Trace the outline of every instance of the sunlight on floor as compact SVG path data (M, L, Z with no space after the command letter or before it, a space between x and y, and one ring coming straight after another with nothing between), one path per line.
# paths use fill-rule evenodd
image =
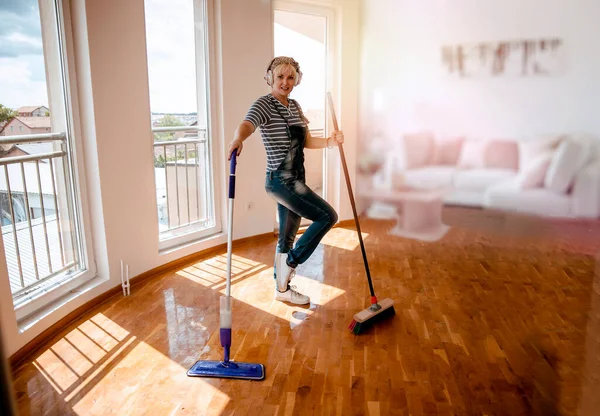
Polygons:
M58 396L77 413L83 414L94 409L145 408L146 392L153 391L153 413L158 414L170 414L186 408L201 407L210 403L211 409L224 409L232 399L207 380L197 379L190 389L160 398L161 391L170 391L167 385L161 388L161 383L186 383L187 377L184 367L198 356L184 358L188 351L203 345L207 353L218 335L209 329L210 322L204 322L204 311L191 304L179 304L173 287L163 291L166 322L147 329L144 322L139 322L136 333L130 332L102 313L98 313L73 329L40 354L32 364L53 388ZM318 308L345 294L344 290L323 283L324 246L320 246L311 260L299 268L292 282L299 291L311 295L311 305L300 306L274 301L273 266L250 260L238 255L232 255L232 279L231 296L235 301L288 322L292 329L309 321ZM227 255L222 254L179 270L175 274L224 295L226 284ZM352 249L352 231L338 229L332 241L346 249ZM165 339L159 335L166 331L170 334ZM120 390L112 392L112 386L121 386ZM150 332L142 337L145 328ZM160 378L151 376L160 373ZM109 315L114 319L117 315Z
M70 404L74 411L79 414L88 414L91 408L105 409L113 407L110 401L115 400L114 408L121 407L125 396L128 408L144 408L146 399L143 392L156 389L160 391L160 384L175 381L184 382L187 376L181 366L163 353L135 336L102 314L97 314L62 337L38 356L33 365L65 402ZM208 382L198 379L194 385L195 393L192 400L197 401L202 398L224 408L231 399ZM178 396L155 400L153 410L161 414L169 414L189 400L187 393L183 392ZM117 392L110 392L111 385L128 386ZM151 378L150 373L159 371L165 376L158 379ZM164 328L160 326L155 330L160 332Z
M176 272L176 274L212 289L217 289L224 288L226 283L226 278L227 256L223 254L192 265ZM232 279L232 284L234 284L264 270L268 267L259 262L255 262L236 255L232 255L232 263L231 267Z
M292 316L298 308L303 309L304 313L309 315L313 312L309 309L305 311L303 307L282 303L273 305L273 265L267 265L253 261L238 255L232 255L232 298L257 309L293 323L299 321ZM211 289L217 290L225 296L226 282L226 270L227 256L223 254L206 260L180 270L176 274ZM301 292L309 294L313 310L318 305L322 305L344 294L344 290L323 283L319 280L308 276L315 273L322 274L316 265L306 263L305 271L309 274L302 276L302 265L291 283ZM315 262L323 264L322 249L315 251ZM339 242L340 238L339 231L342 231L342 238L346 240L345 235L347 231L336 229L337 235L335 239ZM254 300L251 304L244 301L249 295L248 291L252 293L250 297ZM348 249L349 245L347 244L343 247ZM243 285L237 284L244 281Z
M98 314L81 324L51 346L38 357L33 363L55 389L60 393L69 395L80 387L83 382L80 378L90 376L95 366L101 363L105 364L112 359L108 355L114 356L123 345L128 344L132 341L129 332L102 315Z
M360 244L356 230L340 228L335 228L328 232L321 241L323 244L331 247L353 251L359 248ZM365 232L361 232L363 242L365 242L369 235Z

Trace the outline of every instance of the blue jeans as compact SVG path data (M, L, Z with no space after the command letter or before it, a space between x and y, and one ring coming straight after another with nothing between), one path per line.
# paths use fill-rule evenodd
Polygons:
M279 221L279 235L276 253L288 253L287 261L289 266L294 267L305 262L315 250L321 240L337 221L338 216L333 207L313 191L305 184L303 175L299 175L298 171L288 170L279 170L268 173L265 184L266 193L277 202ZM303 216L313 222L298 240L294 248L293 244Z

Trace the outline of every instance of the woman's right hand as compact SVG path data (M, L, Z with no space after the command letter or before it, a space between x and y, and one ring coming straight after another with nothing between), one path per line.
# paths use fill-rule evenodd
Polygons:
M237 151L236 156L240 156L243 148L243 144L241 140L237 139L232 141L229 145L228 156L228 160L231 160L231 156L233 152L233 151Z

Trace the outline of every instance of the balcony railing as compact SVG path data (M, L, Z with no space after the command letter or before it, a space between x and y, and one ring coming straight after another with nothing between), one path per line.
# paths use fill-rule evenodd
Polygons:
M160 127L152 129L154 136L154 158L157 204L161 237L163 239L199 230L212 225L211 205L208 200L210 187L208 182L209 174L207 169L208 153L206 134L206 129L194 126L183 127Z
M2 227L1 227L12 295L17 300L36 290L48 288L64 279L79 265L79 256L74 239L74 228L67 195L64 190L69 189L63 169L68 162L65 148L66 135L58 133L2 137L0 141L5 157L0 157L0 167L3 171L0 175L0 202ZM27 148L33 154L29 154L12 145L26 144L38 143ZM15 155L9 156L12 151Z
M161 240L202 229L213 225L211 206L209 199L210 191L208 164L208 148L205 128L194 126L177 126L175 127L156 127L152 129L154 136L154 158L157 204L160 236ZM307 158L309 176L312 181L311 184L317 192L322 193L322 161L317 158L313 161ZM311 135L315 137L323 137L324 129L310 129Z

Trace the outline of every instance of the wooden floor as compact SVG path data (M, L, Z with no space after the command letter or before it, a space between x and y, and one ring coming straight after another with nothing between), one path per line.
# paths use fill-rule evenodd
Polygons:
M432 244L389 236L390 222L365 219L361 224L378 298L393 298L397 315L359 337L346 330L354 313L368 306L368 291L358 241L353 227L332 229L309 261L299 267L294 283L313 300L308 308L273 301L273 268L274 240L234 246L233 359L265 364L267 377L262 381L187 378L186 371L197 359L222 359L219 341L219 297L224 291L226 253L218 255L134 287L130 297L118 296L82 317L39 351L15 375L16 394L21 415L218 415L222 414L259 415L555 415L597 414L600 368L600 286L597 282L600 222L550 221L461 208L446 208L443 220L453 227L443 239Z

